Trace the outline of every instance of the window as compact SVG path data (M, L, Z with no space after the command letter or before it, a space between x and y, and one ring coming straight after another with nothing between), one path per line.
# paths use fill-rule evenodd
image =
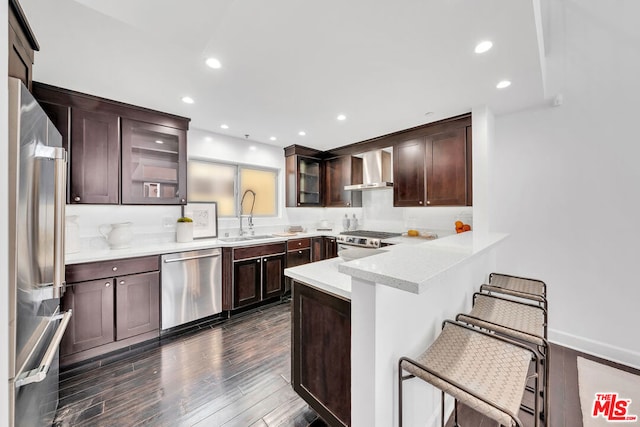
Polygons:
M188 201L195 201L206 202L215 201L218 205L218 216L223 217L238 217L240 200L245 191L250 190L254 191L256 195L253 211L254 216L278 216L277 206L278 196L277 188L278 176L278 170L254 167L245 165L218 163L201 160L189 160L188 165ZM253 200L250 193L245 198L242 213L249 214Z

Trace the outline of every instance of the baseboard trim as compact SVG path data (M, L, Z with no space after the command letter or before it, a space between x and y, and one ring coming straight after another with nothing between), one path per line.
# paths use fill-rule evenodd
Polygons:
M567 333L551 329L548 332L549 341L553 343L601 358L632 367L636 369L640 369L640 353L623 348Z

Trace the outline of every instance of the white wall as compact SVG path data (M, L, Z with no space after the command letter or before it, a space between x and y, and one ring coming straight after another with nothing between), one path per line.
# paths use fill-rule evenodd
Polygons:
M8 265L8 233L6 227L0 235L0 372L0 420L0 426L7 425L9 421L8 414L9 409L8 404L9 377L8 352L9 343L8 334L9 330L8 319L9 306L8 301L9 297L8 284L9 280ZM8 92L8 87L6 77L7 73L3 71L2 74L4 82L0 87L0 144L0 170L4 176L0 181L0 223L4 228L8 222L8 126ZM0 69L8 70L7 60L8 56L8 3L0 2L0 33L4 40L0 42Z
M553 341L640 367L640 341L638 337L640 290L638 271L640 232L638 217L640 210L640 142L636 128L640 95L640 31L635 20L640 14L640 5L632 0L610 2L554 0L552 4L549 75L551 85L564 94L564 105L539 109L497 118L491 183L492 193L491 229L512 234L497 257L499 270L542 279L547 282L550 302L550 337Z

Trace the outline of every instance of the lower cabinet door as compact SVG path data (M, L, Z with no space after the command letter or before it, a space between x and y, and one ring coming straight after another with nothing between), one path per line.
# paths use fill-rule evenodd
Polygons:
M263 287L262 292L262 298L265 299L272 297L280 296L284 290L284 277L283 273L285 260L284 255L277 255L275 256L264 257L262 260L262 269L263 267L262 283Z
M233 279L233 303L234 308L240 307L261 301L261 266L262 258L241 261L237 261L233 263L234 274Z
M159 329L160 304L159 297L159 272L147 273L116 277L116 339L121 340L144 333Z
M100 346L114 341L114 279L105 279L67 284L66 290L61 303L64 311L73 310L73 315L61 342L60 353L63 356Z
M338 252L336 238L323 237L324 249L324 255L325 259L328 259L333 258L338 256L337 253Z

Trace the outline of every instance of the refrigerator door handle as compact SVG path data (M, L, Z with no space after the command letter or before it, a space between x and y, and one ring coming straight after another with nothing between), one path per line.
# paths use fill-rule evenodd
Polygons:
M68 325L72 315L72 310L68 310L68 311L52 318L52 320L62 319L44 355L39 367L27 372L21 373L15 381L15 387L16 389L29 384L43 381L46 377L54 358L58 354L58 350L60 343Z
M63 295L65 288L65 228L66 187L67 165L66 151L62 148L56 147L54 156L55 164L54 168L55 178L55 185L54 204L55 208L54 233L54 256L53 279L53 298L59 298Z

